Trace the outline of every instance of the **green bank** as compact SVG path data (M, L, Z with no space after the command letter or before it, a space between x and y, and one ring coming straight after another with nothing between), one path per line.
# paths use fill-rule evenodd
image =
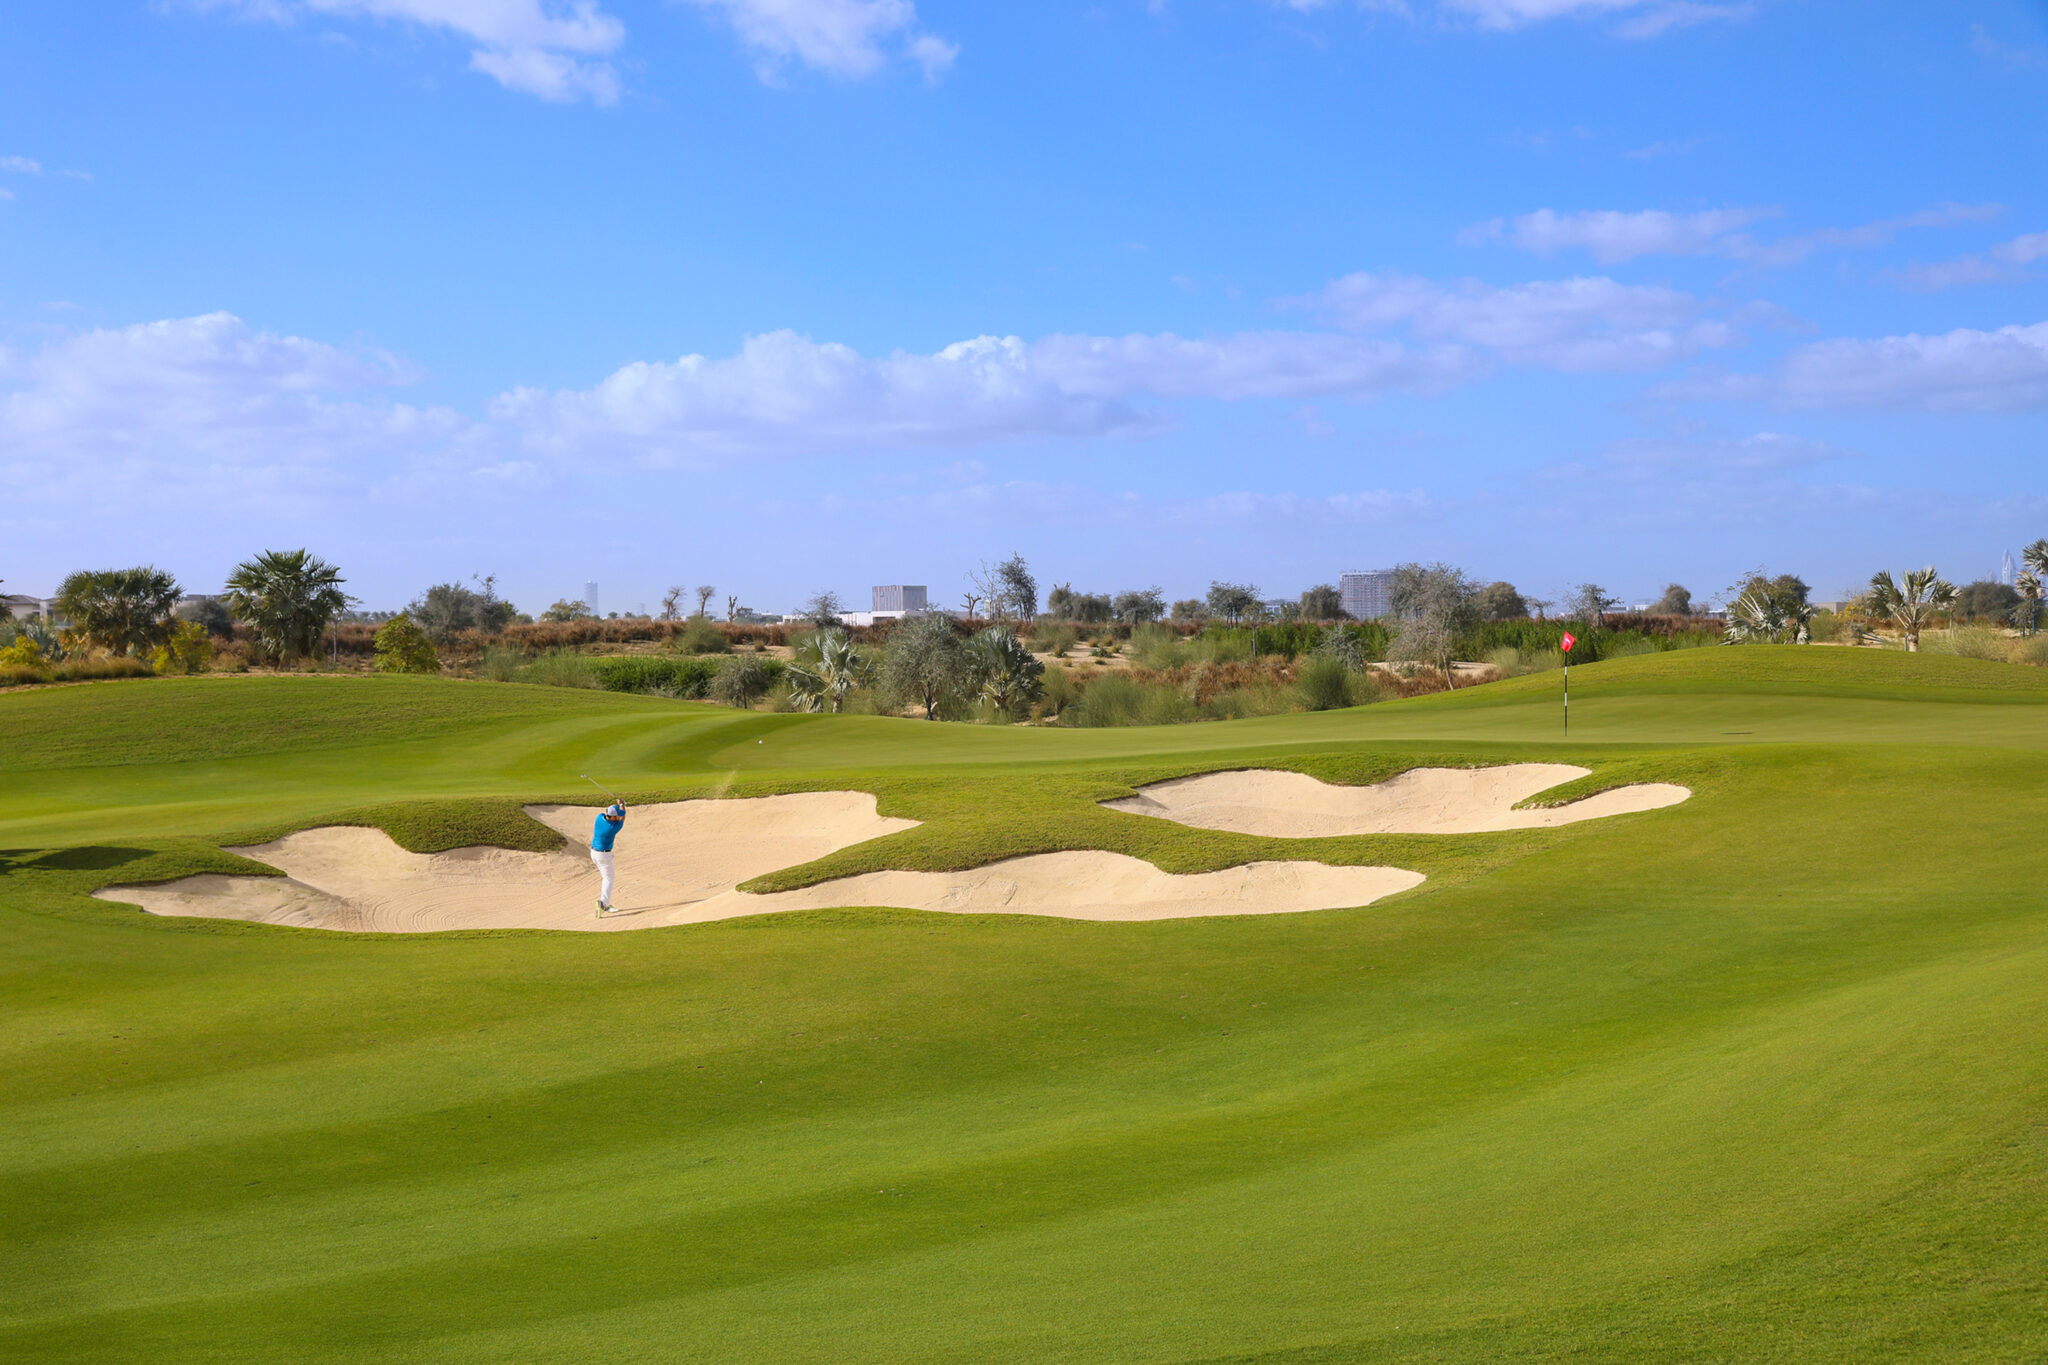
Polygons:
M32 1361L837 1361L2014 1360L2046 1352L2048 942L2040 884L2048 689L2035 669L1831 648L1681 651L1572 670L1572 732L1562 735L1556 674L1363 710L1151 729L1060 731L755 714L609 694L398 678L189 679L97 684L0 695L0 1050L0 1359ZM534 839L519 802L575 799L585 770L638 798L854 787L923 826L782 875L786 883L879 866L957 867L1044 848L1115 847L1180 871L1279 856L1414 866L1429 882L1358 911L1123 925L851 909L628 934L365 937L145 917L86 891L233 863L219 843L338 819L380 823L413 848ZM1576 761L1604 783L1675 779L1696 792L1680 807L1552 830L1493 835L1280 841L1198 831L1099 810L1095 802L1164 775L1270 764L1361 782L1419 763Z

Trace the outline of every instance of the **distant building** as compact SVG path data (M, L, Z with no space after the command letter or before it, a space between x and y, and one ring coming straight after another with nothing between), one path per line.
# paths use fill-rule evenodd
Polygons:
M1260 605L1269 616L1276 618L1280 618L1291 608L1298 604L1292 599L1282 598L1263 600Z
M876 618L885 619L922 613L928 610L928 594L926 585L887 585L871 587L871 611Z
M599 606L599 585L597 581L587 581L584 586L584 602L588 610L593 617L602 616Z
M839 621L851 626L867 626L930 612L926 585L885 585L871 587L871 611L841 612Z
M1395 572L1391 569L1345 572L1340 576L1339 589L1343 610L1353 618L1364 620L1379 618L1391 614L1390 596L1393 586Z
M48 603L43 599L17 594L0 595L0 611L4 611L11 619L24 620L48 613Z

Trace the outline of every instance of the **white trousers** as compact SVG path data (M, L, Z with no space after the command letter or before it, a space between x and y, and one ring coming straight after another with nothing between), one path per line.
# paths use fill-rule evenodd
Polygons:
M615 880L614 852L592 849L589 855L601 874L600 899L607 905L611 904Z

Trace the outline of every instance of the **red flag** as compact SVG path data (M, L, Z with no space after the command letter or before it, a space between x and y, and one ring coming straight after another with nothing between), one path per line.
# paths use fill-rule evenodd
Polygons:
M1564 652L1568 654L1572 649L1576 642L1576 637L1568 631L1563 634L1561 642L1561 647Z

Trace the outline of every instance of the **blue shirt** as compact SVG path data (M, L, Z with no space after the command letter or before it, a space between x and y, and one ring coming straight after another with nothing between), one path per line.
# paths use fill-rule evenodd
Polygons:
M608 852L612 851L615 839L624 819L623 813L614 820L608 813L601 812L596 820L590 846L592 850Z

